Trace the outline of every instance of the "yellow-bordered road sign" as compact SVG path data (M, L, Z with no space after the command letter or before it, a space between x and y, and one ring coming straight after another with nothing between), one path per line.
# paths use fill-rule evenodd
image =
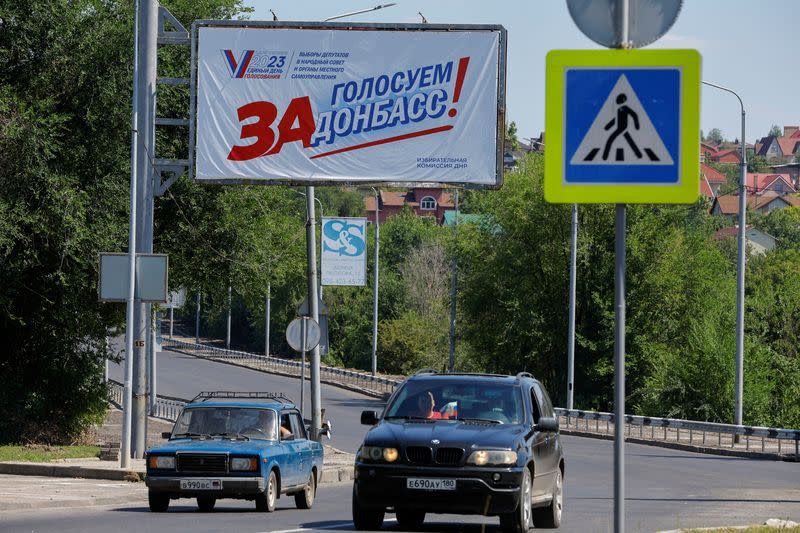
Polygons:
M699 148L700 138L699 109L701 56L696 50L626 50L562 51L548 52L546 72L545 200L554 203L694 203L699 195Z

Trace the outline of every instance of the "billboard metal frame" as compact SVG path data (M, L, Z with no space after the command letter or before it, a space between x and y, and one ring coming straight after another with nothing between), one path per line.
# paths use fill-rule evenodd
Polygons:
M209 20L196 20L191 26L191 61L188 177L198 183L212 185L257 185L320 186L431 188L499 189L503 182L503 163L506 105L506 82L507 30L501 25L467 24L423 24L330 22ZM497 110L495 167L496 171L494 183L490 185L449 182L420 182L360 180L354 181L319 179L244 179L240 178L195 180L195 156L196 146L198 33L200 27L256 28L265 29L343 30L350 31L384 31L471 32L498 32Z

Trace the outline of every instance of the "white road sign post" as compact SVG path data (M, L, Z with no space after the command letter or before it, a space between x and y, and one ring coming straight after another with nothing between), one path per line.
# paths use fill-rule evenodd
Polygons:
M308 317L300 317L293 320L287 328L286 336L288 344L295 350L301 352L300 393L300 408L301 416L305 416L304 411L306 356L306 352L313 349L319 344L321 332L319 325L316 321Z
M364 286L366 282L367 251L366 240L366 218L323 218L321 233L321 285L358 286Z

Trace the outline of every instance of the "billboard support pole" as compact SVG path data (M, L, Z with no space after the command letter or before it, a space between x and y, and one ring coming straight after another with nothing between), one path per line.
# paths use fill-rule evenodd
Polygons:
M226 348L230 350L231 334L231 316L232 288L229 284L227 293L228 297L227 302L228 302L227 317L226 342Z
M200 321L201 301L201 292L202 291L198 290L196 296L196 319L195 344L199 344Z
M316 257L316 241L315 194L313 186L306 186L306 196L307 218L306 224L307 236L307 256L308 268L307 287L310 316L315 322L319 323L319 314ZM311 352L311 373L310 377L311 393L311 436L314 441L318 439L321 422L320 359L320 349L318 344Z
M267 292L265 300L265 356L269 357L269 347L270 325L271 298L271 282L268 282Z

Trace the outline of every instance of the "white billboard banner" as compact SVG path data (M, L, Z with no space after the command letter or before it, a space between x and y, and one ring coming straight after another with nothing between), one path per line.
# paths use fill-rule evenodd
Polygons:
M358 286L364 286L366 282L366 268L367 264L366 249L366 218L329 218L322 218L321 243L321 285Z
M462 185L474 187L497 187L501 184L505 88L505 30L500 26L461 26L324 23L289 23L213 22L197 22L193 30L195 63L193 125L195 129L194 177L202 182L371 184L384 183Z

